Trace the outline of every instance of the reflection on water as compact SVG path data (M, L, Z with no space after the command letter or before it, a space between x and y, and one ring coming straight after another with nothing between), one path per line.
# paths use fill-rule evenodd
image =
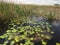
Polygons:
M55 41L60 42L60 35L59 37L60 33L60 21L55 21L57 20L54 21L50 24L52 25L52 29L55 33L54 32L54 37Z
M52 28L51 29L52 31L54 31L53 39L50 41L52 44L51 45L55 45L55 44L53 44L53 43L60 42L60 36L59 35L60 35L60 21L59 20L57 21L57 20L54 20L55 21L49 22L42 17L41 15L40 17L33 16L32 18L30 18L27 20L28 23L32 23L32 22L47 22L52 25ZM29 22L29 21L31 21ZM52 43L52 42L54 42Z
M56 42L59 42L60 44L60 35L59 37L60 33L60 21L56 21L56 20L52 22L48 22L52 25L52 28L51 28L54 32L53 38L49 41L48 41L47 45L56 45Z
M60 21L56 21L56 20L52 22L52 25L59 27L60 25Z
M27 23L31 23L40 22L46 22L46 20L41 16L32 16L27 18Z

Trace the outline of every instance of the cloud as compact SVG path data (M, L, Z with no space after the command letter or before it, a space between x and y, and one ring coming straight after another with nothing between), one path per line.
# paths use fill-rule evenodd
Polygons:
M33 4L44 5L52 5L56 3L60 3L60 0L3 0L6 2L18 3L19 5L19 3L28 4Z

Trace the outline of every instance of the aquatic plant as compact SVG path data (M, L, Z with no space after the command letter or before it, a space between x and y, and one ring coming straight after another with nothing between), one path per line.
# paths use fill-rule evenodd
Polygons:
M56 43L56 45L60 45L60 43Z
M54 15L55 17L55 12L50 11L46 11L44 16L43 16L45 19L49 21L53 21L55 19Z
M13 45L16 44L16 45L19 45L18 42L20 42L20 45L34 45L34 43L33 43L34 41L41 41L43 45L46 45L47 44L47 40L50 40L52 38L52 34L54 34L54 32L51 31L51 29L50 29L51 25L49 25L49 23L46 22L46 23L45 22L33 23L34 26L26 25L25 27L23 24L17 23L16 22L11 22L9 25L9 26L12 26L12 27L9 27L9 29L7 30L6 33L0 36L1 39L5 39L5 42L3 43L3 45L7 45L8 43L10 43L10 45ZM24 40L24 43L20 41L23 41ZM19 26L17 26L18 24ZM17 27L16 26L17 26ZM2 45L2 44L1 45Z

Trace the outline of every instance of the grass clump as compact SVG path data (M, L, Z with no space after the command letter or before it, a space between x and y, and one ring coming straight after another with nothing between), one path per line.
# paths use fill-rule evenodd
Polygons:
M52 12L48 11L49 12L46 11L44 16L43 16L46 20L51 22L51 21L55 20L55 16L54 18L55 15L55 12L50 11Z

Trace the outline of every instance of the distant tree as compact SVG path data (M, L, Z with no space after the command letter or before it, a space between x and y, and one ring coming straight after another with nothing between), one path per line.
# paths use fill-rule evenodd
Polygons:
M55 6L59 6L60 4L55 4Z
M60 6L60 4L53 4L58 7Z

